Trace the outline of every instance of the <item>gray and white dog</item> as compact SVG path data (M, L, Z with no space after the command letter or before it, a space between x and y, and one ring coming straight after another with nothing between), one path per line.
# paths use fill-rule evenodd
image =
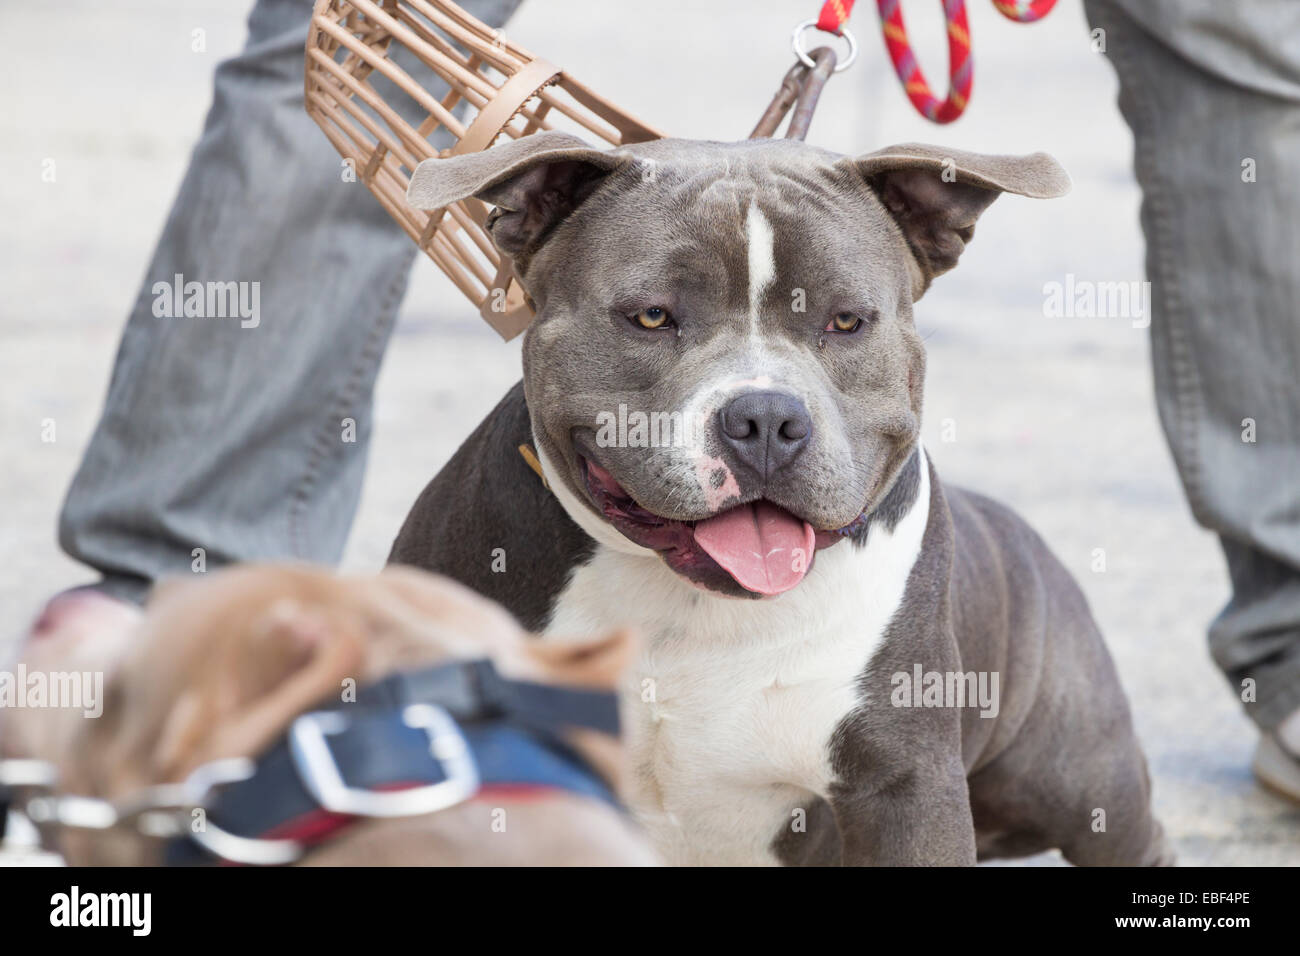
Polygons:
M634 625L645 640L624 700L631 775L627 798L670 863L960 864L1058 847L1075 864L1156 864L1170 860L1161 828L1151 814L1148 775L1116 672L1079 588L1034 532L1001 504L940 483L918 440L925 358L911 309L934 277L954 267L980 215L1002 191L1043 199L1065 193L1069 179L1051 156L985 156L905 144L853 159L787 140L722 143L664 140L602 152L564 133L542 133L474 154L421 163L407 193L414 206L432 210L473 195L494 207L487 224L538 309L523 346L524 376L419 496L389 559L453 576L504 605L535 631L569 635ZM519 453L520 445L535 447L546 487Z

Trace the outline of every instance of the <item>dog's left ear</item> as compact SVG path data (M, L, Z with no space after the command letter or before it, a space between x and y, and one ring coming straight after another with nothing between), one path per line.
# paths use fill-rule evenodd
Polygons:
M611 171L632 161L629 156L595 150L577 137L558 131L537 133L478 152L421 162L414 171L406 193L409 204L423 210L439 209L472 196L496 207L486 224L498 249L515 260L517 274L523 274L527 258L539 247L554 227L582 203Z
M903 233L917 266L913 273L913 299L920 298L933 278L953 268L973 235L976 220L1001 193L1007 192L1034 198L1051 198L1063 195L1070 190L1070 177L1054 158L1042 152L1021 156L979 154L920 144L903 144L882 149L851 161L868 182Z

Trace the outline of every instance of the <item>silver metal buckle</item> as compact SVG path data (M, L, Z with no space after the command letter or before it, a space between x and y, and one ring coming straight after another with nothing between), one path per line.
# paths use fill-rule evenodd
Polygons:
M200 827L194 827L191 822L159 812L163 808L183 809L210 808L219 787L249 779L256 774L257 764L249 757L219 759L199 766L181 784L165 784L149 788L121 810L122 820L135 819L138 830L147 835L163 838L185 835L202 847L221 859L246 865L271 866L289 864L302 857L305 848L298 841L287 839L267 839L238 836L220 828L205 816Z
M188 835L193 841L219 858L237 863L258 866L271 866L284 865L295 862L303 856L305 849L298 841L286 839L267 839L243 837L228 832L207 821L202 830L189 830Z
M460 728L443 708L429 704L412 704L402 710L402 720L409 727L426 731L431 751L447 778L437 783L394 792L377 792L351 787L346 783L329 747L328 737L346 730L352 719L339 711L318 711L299 716L290 727L289 736L292 757L299 776L307 790L323 808L341 814L375 818L407 817L436 812L465 801L479 789L479 777L477 767Z

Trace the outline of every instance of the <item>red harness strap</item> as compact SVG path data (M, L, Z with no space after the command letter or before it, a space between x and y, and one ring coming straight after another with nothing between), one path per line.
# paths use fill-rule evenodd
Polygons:
M363 818L318 808L275 827L260 836L263 840L294 840L309 848L319 845L336 836L343 830L363 821ZM470 798L470 802L494 802L505 801L518 802L543 800L564 792L561 788L545 784L523 783L497 783L484 785ZM375 788L381 792L397 791L423 786L418 782L392 784ZM242 866L243 864L221 861L220 866Z
M563 793L562 789L551 785L528 783L498 783L485 785L470 799L475 802L495 802L503 800L518 802L547 799Z
M363 819L349 814L338 813L322 808L317 808L272 828L261 835L260 839L277 840L294 840L308 847L321 843ZM425 785L417 781L395 783L374 787L375 792L392 792L415 788Z

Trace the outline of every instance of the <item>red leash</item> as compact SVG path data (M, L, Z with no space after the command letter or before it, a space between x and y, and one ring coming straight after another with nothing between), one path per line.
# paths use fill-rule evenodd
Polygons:
M968 104L972 88L973 74L969 30L964 0L943 0L949 43L949 90L947 98L941 101L933 93L920 68L909 41L903 19L900 0L877 0L886 47L906 93L918 112L937 124L949 123L960 116ZM1029 23L1042 19L1054 6L1057 0L992 0L998 11L1015 22ZM824 31L840 36L857 0L826 0L815 26Z

